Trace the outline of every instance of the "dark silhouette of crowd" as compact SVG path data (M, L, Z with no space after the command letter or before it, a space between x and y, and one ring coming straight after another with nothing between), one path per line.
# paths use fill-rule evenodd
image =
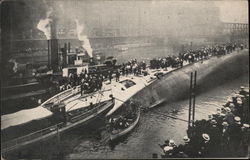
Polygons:
M123 76L127 76L129 74L140 75L144 72L141 71L146 70L146 65L145 61L140 62L138 61L136 60L138 59L132 59L127 62L122 64L120 68L121 73Z
M207 47L203 47L199 49L192 50L188 50L180 53L179 54L178 56L172 55L174 56L169 56L161 58L156 58L150 61L150 68L155 69L170 67L174 68L181 67L183 66L183 62L193 63L193 62L205 59L212 56L220 56L228 54L236 50L236 48L240 48L239 47L242 49L244 48L243 44L239 45L235 44L237 43L231 44L233 43L227 43L229 44L218 45Z
M105 77L102 74L98 73L95 74L91 73L87 73L86 69L85 71L78 75L75 73L70 73L68 79L64 85L62 85L61 90L64 90L76 87L76 86L80 85L82 95L85 94L93 92L100 90L101 90L103 83Z
M145 61L139 61L136 59L132 59L122 64L117 68L111 69L104 73L103 74L97 71L89 73L85 69L79 76L75 73L70 73L68 79L60 85L60 90L64 90L72 88L76 86L81 85L81 93L90 93L101 89L103 81L108 79L111 83L114 76L115 76L115 81L118 82L120 81L120 76L127 76L130 74L137 76L142 75L146 76L148 73L146 69L148 67ZM192 63L201 60L205 59L211 56L219 56L231 53L238 48L242 48L243 45L239 45L228 43L229 44L210 46L212 47L203 47L199 49L193 50L189 50L179 54L178 56L169 56L150 60L149 69L155 69L171 67L173 68L182 67L184 62Z
M175 157L176 158L183 158L206 157L243 157L247 156L248 150L248 146L250 145L249 138L250 133L249 122L250 124L249 115L249 91L246 91L244 87L242 86L238 94L236 94L228 99L228 102L221 108L217 109L217 112L213 114L208 116L209 120L199 120L195 121L193 126L190 127L187 131L187 135L183 139L185 144L176 145L173 140L166 140L164 145L160 145L164 152L163 158Z

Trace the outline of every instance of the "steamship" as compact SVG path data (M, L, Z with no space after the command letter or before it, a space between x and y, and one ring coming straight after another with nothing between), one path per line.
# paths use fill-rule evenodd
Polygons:
M18 107L18 111L1 115L1 130L3 143L1 143L2 153L5 153L40 141L71 130L74 128L91 123L94 123L96 119L102 118L114 105L114 101L111 90L104 87L99 91L88 94L81 95L80 90L80 86L76 86L53 95L48 99L40 104L35 104L37 107L26 108L22 110ZM57 39L50 39L48 42L48 67L52 71L49 73L43 73L40 77L49 75L53 77L57 77L59 79L67 78L70 73L76 73L78 74L85 70L88 72L98 69L99 72L105 72L114 69L116 65L113 65L115 61L113 57L108 57L104 64L94 65L94 59L87 57L87 54L78 49L73 52L70 48L70 43L64 45L64 47L59 51ZM32 84L22 84L22 87L30 85L32 90ZM60 58L62 59L62 63L60 65ZM101 64L100 59L97 59Z

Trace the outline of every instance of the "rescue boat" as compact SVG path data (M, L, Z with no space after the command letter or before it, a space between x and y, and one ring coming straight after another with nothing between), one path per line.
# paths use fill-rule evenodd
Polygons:
M113 141L127 134L133 130L135 128L139 121L140 117L140 108L137 108L137 110L134 117L127 119L126 122L128 126L122 129L111 129L110 134L110 141Z

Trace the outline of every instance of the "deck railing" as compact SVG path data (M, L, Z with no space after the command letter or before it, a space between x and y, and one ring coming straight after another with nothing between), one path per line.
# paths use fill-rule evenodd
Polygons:
M90 115L94 113L97 113L98 110L99 109L97 108L101 106L97 106L92 109L88 111L83 113L83 114L78 115L70 119L70 123L71 121L73 123L78 121L84 118L85 118Z
M57 94L49 99L42 103L41 106L46 107L44 108L48 108L47 105L50 104L59 104L59 103L67 98L69 98L69 97L74 95L80 92L81 90L80 86L76 86L76 87L69 89Z

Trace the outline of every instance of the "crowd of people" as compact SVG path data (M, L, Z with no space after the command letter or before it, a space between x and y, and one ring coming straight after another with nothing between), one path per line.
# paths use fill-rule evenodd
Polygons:
M70 73L68 79L66 79L62 85L61 84L60 90L66 90L74 87L80 85L81 89L81 94L89 93L100 90L102 88L103 82L105 77L101 74L92 74L88 73L85 69L85 71L78 75L75 73Z
M111 82L114 77L116 82L120 82L120 76L126 76L130 74L136 75L136 76L140 75L144 75L144 76L148 74L147 69L147 65L145 61L139 61L136 59L132 59L122 64L117 68L108 70L108 71L102 74L100 73L88 73L85 69L79 76L75 73L70 73L68 79L61 86L60 90L65 90L76 86L81 85L81 93L90 93L101 89L103 81L108 80ZM179 54L178 56L169 56L161 58L157 58L150 60L149 68L154 69L164 68L171 67L173 68L182 67L184 62L192 63L196 61L205 59L211 56L218 56L228 54L236 50L237 47L243 49L244 45L238 45L235 43L233 44L229 43L229 44L210 46L212 47L203 47L199 49L193 50L189 50Z
M238 94L236 94L228 99L228 102L221 108L217 109L217 112L213 114L208 116L208 120L201 120L195 121L193 126L190 127L187 131L187 135L183 139L185 144L176 145L173 140L168 140L161 146L164 152L163 158L173 157L180 158L208 157L245 157L248 152L250 130L249 125L250 122L249 117L249 91L246 91L244 87L242 86Z
M183 66L183 62L185 61L189 63L192 63L196 61L205 59L211 56L219 56L223 55L228 54L234 51L238 48L242 49L244 48L243 44L237 45L236 43L232 44L233 43L227 43L229 44L218 45L207 47L203 47L199 49L191 50L189 50L179 53L178 57L174 55L156 59L156 58L150 61L150 66L152 69L156 69L170 67L174 68L181 67Z
M121 115L117 118L111 118L110 121L110 127L111 131L117 130L119 129L123 129L127 128L130 124L136 117L136 114L135 113L131 113L126 115Z
M127 62L122 64L120 70L121 70L121 74L124 75L132 74L137 75L143 74L141 73L143 72L141 71L146 70L146 62L144 61L140 62L136 60L138 59L132 59Z

